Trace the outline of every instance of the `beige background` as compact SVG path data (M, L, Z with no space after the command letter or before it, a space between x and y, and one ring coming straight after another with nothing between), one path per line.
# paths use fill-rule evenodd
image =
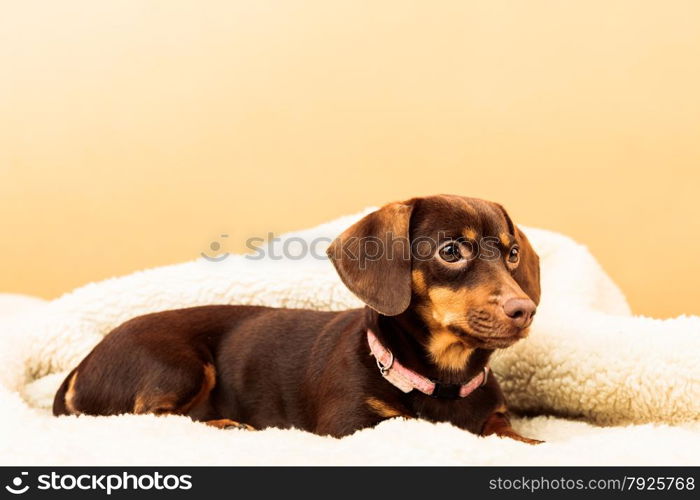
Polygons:
M246 237L304 227L375 204L422 194L451 192L499 200L519 222L565 232L588 245L627 294L636 312L662 317L699 312L700 244L697 202L700 168L700 2L694 1L382 1L97 1L5 2L0 22L0 290L54 297L84 283L145 268L194 258L222 233L231 234L223 250L242 250Z

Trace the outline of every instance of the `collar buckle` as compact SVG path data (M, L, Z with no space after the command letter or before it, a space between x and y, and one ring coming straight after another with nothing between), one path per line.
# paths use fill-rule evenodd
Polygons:
M388 371L389 370L390 370L393 365L394 361L394 356L392 352L390 351L386 351L390 354L390 359L387 365L383 365L379 359L375 357L376 364L379 369L381 374L385 376Z

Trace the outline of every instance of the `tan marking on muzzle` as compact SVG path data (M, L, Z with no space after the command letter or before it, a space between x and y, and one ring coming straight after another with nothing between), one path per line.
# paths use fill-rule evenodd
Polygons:
M445 328L453 324L462 324L466 319L467 311L474 306L480 307L488 303L491 295L491 290L483 286L472 288L462 288L455 290L445 287L435 287L429 290L428 294L429 304L427 307L430 311L430 317L442 327Z
M465 341L448 329L450 325L458 325L464 329L467 318L467 311L472 307L486 304L491 294L489 289L483 286L475 288L464 288L456 290L445 287L435 287L429 290L426 303L416 309L428 326L430 334L426 347L431 358L437 366L444 370L459 371L465 367L473 350Z

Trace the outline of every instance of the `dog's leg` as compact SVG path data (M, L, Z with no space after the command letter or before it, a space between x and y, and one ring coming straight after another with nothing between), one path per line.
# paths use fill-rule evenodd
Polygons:
M163 386L167 383L164 379L159 385L158 380L152 380L150 385L138 392L135 397L133 413L138 414L149 414L164 415L168 414L187 415L191 410L207 400L211 391L216 383L216 371L213 364L202 364L199 386L185 384L181 386L172 385L170 392L155 390L152 386ZM194 387L198 388L192 397L183 398L183 393L191 392ZM193 375L192 380L197 380Z
M227 419L215 419L202 422L207 425L221 429L228 429L232 428L241 429L252 431L256 430L255 428L247 424L237 422L233 420Z
M492 414L487 420L482 429L481 436L496 435L500 437L505 437L533 445L540 444L544 442L539 440L524 437L515 431L511 426L509 418L505 413L497 411Z

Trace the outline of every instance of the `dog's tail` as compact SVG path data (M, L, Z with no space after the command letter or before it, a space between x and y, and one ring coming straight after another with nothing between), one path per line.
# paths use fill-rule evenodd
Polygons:
M75 414L75 413L68 405L66 399L69 388L72 388L76 374L76 369L73 369L65 379L59 388L54 398L53 407L52 411L55 416Z

